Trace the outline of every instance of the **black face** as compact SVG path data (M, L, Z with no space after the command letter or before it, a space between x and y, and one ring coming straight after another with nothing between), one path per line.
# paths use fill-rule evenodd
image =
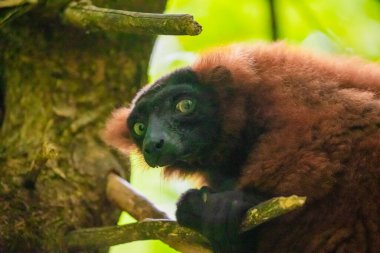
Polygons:
M128 126L136 144L141 150L147 163L153 167L181 164L185 163L189 164L202 158L205 151L210 149L216 141L220 131L219 124L216 94L209 86L198 83L195 73L188 69L183 69L159 80L154 84L144 93L139 97L128 119Z

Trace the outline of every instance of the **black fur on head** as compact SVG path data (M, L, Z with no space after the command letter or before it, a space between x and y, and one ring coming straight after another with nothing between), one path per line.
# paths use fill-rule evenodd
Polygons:
M144 89L137 95L133 101L130 114L127 121L129 130L132 134L132 138L143 155L147 163L151 166L174 166L179 165L188 169L195 169L194 163L205 158L206 151L210 150L216 143L220 134L220 123L218 107L218 100L215 91L211 86L200 83L195 72L188 68L183 68L161 78L151 85Z

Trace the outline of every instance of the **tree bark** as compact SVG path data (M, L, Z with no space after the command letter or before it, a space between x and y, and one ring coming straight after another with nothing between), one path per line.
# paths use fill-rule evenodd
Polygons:
M106 182L108 173L113 170L128 178L129 174L128 161L106 148L99 138L99 131L102 127L105 118L116 106L126 104L132 96L147 81L146 72L154 40L153 36L95 33L89 33L62 23L59 15L53 15L45 8L36 8L0 28L0 237L0 252L57 252L64 251L62 242L65 234L73 229L116 224L119 213L106 198ZM97 6L158 13L164 11L165 1L146 1L95 1ZM47 8L54 8L47 3Z

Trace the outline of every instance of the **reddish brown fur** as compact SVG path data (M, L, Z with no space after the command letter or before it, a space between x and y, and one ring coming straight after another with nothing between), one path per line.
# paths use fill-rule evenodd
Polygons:
M116 147L125 154L129 155L130 151L135 148L135 146L130 135L129 130L126 125L126 121L128 116L130 112L130 108L119 108L113 112L111 116L106 123L106 125L102 134L103 139L107 142L107 144L111 146Z
M250 154L243 170L240 182L240 188L255 187L261 191L275 195L288 195L295 194L307 196L309 201L304 209L281 218L262 229L259 235L259 252L379 252L380 246L380 66L373 64L369 64L353 59L344 59L337 57L318 56L287 47L282 44L255 46L233 46L206 53L192 66L202 83L215 85L221 99L227 99L223 82L224 76L218 77L218 65L230 70L233 75L228 85L233 85L236 93L233 99L222 103L223 117L223 131L226 136L238 136L248 121L266 129L265 134L260 137ZM125 126L118 122L125 122L128 112L124 116L117 114L108 124L108 142L112 145L126 150L131 144L125 131Z

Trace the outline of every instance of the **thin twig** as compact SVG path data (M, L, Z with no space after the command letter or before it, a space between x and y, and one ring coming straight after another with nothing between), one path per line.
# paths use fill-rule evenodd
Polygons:
M120 32L127 33L150 34L175 35L197 35L202 32L202 28L193 18L193 16L186 14L160 14L135 12L94 7L89 1L82 1L80 2L73 2L65 9L64 14L65 20L75 26L89 30L95 31Z
M275 0L269 0L269 4L270 18L271 27L272 35L272 41L277 41L279 37L278 28L277 16L276 11L276 5Z

